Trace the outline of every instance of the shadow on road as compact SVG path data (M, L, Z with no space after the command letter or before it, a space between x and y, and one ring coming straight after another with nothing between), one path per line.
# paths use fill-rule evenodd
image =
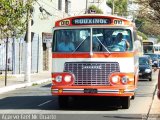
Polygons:
M75 97L70 99L69 102L68 107L64 109L67 110L90 110L95 111L99 110L101 111L106 110L104 111L109 110L107 111L114 110L112 111L118 110L119 107L120 109L120 100L118 98L114 97L84 97L80 96L82 97Z
M109 111L111 110L115 111L116 110L119 108L119 100L118 98L104 97L79 97L72 99L70 99L69 103L67 108L63 109L60 109L58 105L58 102L57 97L49 96L14 96L12 97L8 97L1 99L0 100L0 110L7 109L24 109L41 110L73 110L77 111L78 110L89 110L93 111L101 110L100 111L106 110L104 111L109 110Z

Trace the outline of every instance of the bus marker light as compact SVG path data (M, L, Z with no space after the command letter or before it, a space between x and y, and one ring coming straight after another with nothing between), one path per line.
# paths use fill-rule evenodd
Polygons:
M124 89L120 89L119 92L119 94L123 94L124 93Z
M63 91L63 89L58 89L58 93L62 93Z

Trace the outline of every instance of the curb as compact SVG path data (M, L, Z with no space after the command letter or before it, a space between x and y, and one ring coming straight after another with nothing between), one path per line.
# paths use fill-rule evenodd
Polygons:
M159 115L160 111L160 103L159 105L160 101L159 98L158 100L157 93L158 89L157 88L155 95L154 96L153 103L151 108L150 115L157 114ZM160 116L159 117L160 119Z
M32 86L34 84L40 84L51 81L51 78L47 79L46 79L32 82L19 84L8 86L0 88L0 94L2 94L6 92L12 91L16 89L25 87Z

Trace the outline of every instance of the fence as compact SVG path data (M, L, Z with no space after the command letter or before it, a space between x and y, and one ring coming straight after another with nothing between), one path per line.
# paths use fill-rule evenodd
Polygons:
M8 70L13 72L13 69L15 74L19 74L24 73L25 69L25 63L26 45L26 41L25 43L24 38L12 39L14 38L9 38L8 47L8 61L7 59L8 65ZM40 39L38 34L34 34L33 37L31 45L31 72L34 73L38 72L39 68L40 61L39 60L40 52L40 48L42 40ZM0 46L0 71L4 71L5 70L6 60L6 41L5 39L1 41ZM15 63L15 65L13 64ZM15 62L14 61L15 59Z

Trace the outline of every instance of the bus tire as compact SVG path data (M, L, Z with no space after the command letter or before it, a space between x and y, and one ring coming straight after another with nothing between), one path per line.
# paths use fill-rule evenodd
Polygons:
M128 109L130 106L130 97L122 97L121 100L122 109Z
M135 99L135 95L131 96L131 99L134 100Z
M135 91L133 96L130 97L132 101L133 100L135 99L136 91Z
M69 97L67 96L59 96L58 99L58 103L60 108L67 108L68 107L68 103Z

